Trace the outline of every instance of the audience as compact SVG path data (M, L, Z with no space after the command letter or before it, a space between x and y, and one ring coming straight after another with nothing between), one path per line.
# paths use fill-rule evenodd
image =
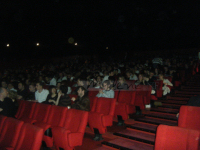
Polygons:
M38 103L42 103L42 102L46 101L46 99L49 93L49 91L45 89L43 89L44 83L42 82L37 82L36 85L37 92L36 90L35 95L35 99Z

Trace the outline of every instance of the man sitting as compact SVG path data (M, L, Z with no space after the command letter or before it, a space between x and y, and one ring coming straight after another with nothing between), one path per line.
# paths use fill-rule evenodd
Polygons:
M104 90L100 89L98 94L95 96L99 97L112 98L114 98L114 92L110 87L110 82L111 81L107 80L103 82L103 89Z
M42 102L46 101L46 99L49 93L49 91L45 89L43 89L44 84L42 83L44 82L37 82L36 85L37 92L36 90L35 94L35 98L38 103L42 103Z
M88 97L85 93L87 92L85 88L83 86L79 86L81 87L78 87L78 96L76 100L73 96L71 100L74 101L74 105L73 103L72 108L86 111L90 111L90 102Z

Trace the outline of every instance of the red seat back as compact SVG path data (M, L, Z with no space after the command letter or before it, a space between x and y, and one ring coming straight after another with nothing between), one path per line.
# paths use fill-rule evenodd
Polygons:
M200 131L200 107L190 106L181 106L178 120L178 126L181 127L193 129L198 130Z
M51 105L39 103L37 103L36 106L33 116L33 119L37 120L37 122L42 122L46 123L47 121L51 106Z
M155 81L156 89L157 90L162 90L163 85L163 81L161 80L157 80Z
M1 133L3 126L4 123L7 117L2 115L0 115L0 133Z
M17 138L18 139L21 128L24 122L22 121L20 121L16 119L10 118L6 118L6 119L3 126L0 138L0 145L1 149L3 147L12 147L14 148L17 142Z
M194 130L183 128L172 126L163 125L159 125L157 129L155 144L155 148L154 150L192 150L198 150L199 140L200 133L196 130Z
M106 115L110 115L114 116L115 107L116 103L116 99L112 98L105 98L101 97L97 99L95 111L96 112Z
M95 109L95 107L93 108L93 105L96 106L96 100L99 98L95 96L91 96L89 97L90 103L90 108L92 112L92 109L94 109L93 112Z
M99 93L99 89L91 88L89 89L88 90L88 95L89 97L93 97L97 95Z
M64 124L64 128L66 128L66 129L71 131L72 132L76 132L83 133L85 132L86 124L87 126L88 116L88 112L86 111L79 110L73 109L69 109L67 112L66 119Z
M66 114L68 109L67 107L55 106L53 105L51 108L50 112L48 116L47 124L50 124L52 126L63 126L66 116Z
M137 92L133 91L130 91L124 90L119 92L118 101L119 102L129 104L127 105L132 104L133 106L135 98L135 93Z
M44 134L43 129L36 126L32 125L28 123L24 123L20 132L20 138L19 136L18 140L15 150L40 150L42 142L43 134Z
M19 118L21 112L24 104L24 100L18 100L18 102L19 106L16 114L15 113L15 118Z
M19 116L18 115L18 119L25 118L32 118L33 117L33 113L35 110L36 103L35 102L25 101L24 100L22 108L20 109L22 109Z

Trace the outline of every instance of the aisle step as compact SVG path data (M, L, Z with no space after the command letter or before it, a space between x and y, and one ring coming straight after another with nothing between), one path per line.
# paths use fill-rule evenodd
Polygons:
M172 114L176 114L179 113L179 109L165 108L161 108L157 107L159 108L151 108L150 111L157 112L163 112Z
M132 140L123 138L119 138L112 140L108 142L104 141L103 143L102 141L102 144L115 148L123 150L153 150L154 148L154 146L149 144L144 143Z
M100 147L93 150L116 150L116 148L105 146L107 145L104 145Z
M141 142L144 142L145 143L154 145L155 143L155 134L153 133L151 133L143 131L132 129L127 129L116 133L112 133L117 136L126 138Z
M172 104L162 103L162 106L158 106L161 107L168 108L177 109L181 109L179 108L183 105Z
M137 121L135 121L135 123L131 125L127 125L126 128L127 126L127 130L128 128L133 129L139 130L152 133L156 133L156 132L158 125L148 123Z
M168 120L166 119L161 119L152 117L148 117L146 116L142 118L138 118L134 120L143 122L147 123L150 123L158 125L162 124L167 125L173 126L177 126L177 121Z
M167 96L167 100L178 100L187 101L191 98L189 96L187 97L180 97L176 95L172 95L174 96Z
M186 105L187 103L187 101L175 100L158 100L159 102L171 104L175 104Z
M178 121L177 120L176 114L172 114L157 112L151 112L147 114L144 115L147 116L158 118L166 119Z

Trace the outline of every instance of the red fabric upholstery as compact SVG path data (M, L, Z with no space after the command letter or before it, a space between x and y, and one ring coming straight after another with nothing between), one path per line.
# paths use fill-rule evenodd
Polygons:
M135 113L135 108L134 104L135 100L135 96L136 92L134 91L124 91L126 90L122 91L119 92L118 101L116 104L115 112L115 116L116 118L118 114L119 115L122 116L123 120L127 120L128 119L128 115L134 113Z
M32 119L33 120L37 120L33 122L41 122L46 123L47 121L51 106L51 105L39 103L37 103L36 106Z
M42 142L43 133L43 129L27 123L25 123L22 127L22 128L20 132L20 138L19 136L18 140L15 150L40 150Z
M2 115L0 115L0 135L2 130L2 129L5 121L7 117Z
M10 118L6 118L5 122L4 123L0 137L0 149L6 148L7 147L14 148L16 145L19 135L21 128L24 123L23 121L20 121L16 119Z
M99 97L101 98L95 99L95 102L93 102L97 105L94 105L89 113L89 125L92 131L93 131L94 128L98 129L100 134L102 134L106 132L107 126L112 126L113 122L113 118L116 104L116 99L109 98L105 98Z
M161 80L157 80L155 81L156 87L156 96L158 97L162 97L163 93L162 86L163 88L163 81Z
M63 126L66 116L66 115L68 108L66 107L56 106L52 106L49 114L48 117L47 123L39 122L35 122L37 123L33 124L43 129L44 131L44 132L48 129L54 127L61 126L59 127ZM44 140L47 146L48 147L52 147L53 145L53 138L45 135L43 137L43 142Z
M151 91L152 87L149 85L138 85L136 88L135 104L135 106L140 106L141 109L144 109L146 104L150 104L151 96Z
M78 96L79 95L72 94L68 94L71 100L72 96L73 97L77 98Z
M155 149L153 150L198 150L199 142L199 137L200 133L198 132L200 131L183 128L172 126L163 125L159 125L157 129L155 144Z
M18 101L19 105L17 112L15 115L15 119L16 117L18 119L21 112L24 104L24 100L20 100Z
M89 96L90 104L90 109L92 110L94 104L96 107L96 102L95 104L96 101L94 100L99 98L95 96Z
M35 102L25 101L24 100L22 108L20 109L22 109L20 113L20 114L17 119L19 119L23 121L24 120L28 118L32 118L33 117L33 113L35 110L36 103Z
M88 94L89 97L94 97L95 96L99 93L99 89L93 88L89 88L88 91L89 91Z
M115 100L116 99L117 102L118 100L119 91L117 90L113 91L115 92L114 95Z
M87 124L88 116L88 112L86 111L79 110L73 109L71 109L67 111L67 114L65 122L63 127L56 127L52 128L53 140L54 138L55 145L57 149L62 148L65 150L73 150L74 147L82 145L82 142L85 130Z
M190 106L181 106L179 114L178 122L178 126L180 127L192 129L199 130L200 132L200 107Z

